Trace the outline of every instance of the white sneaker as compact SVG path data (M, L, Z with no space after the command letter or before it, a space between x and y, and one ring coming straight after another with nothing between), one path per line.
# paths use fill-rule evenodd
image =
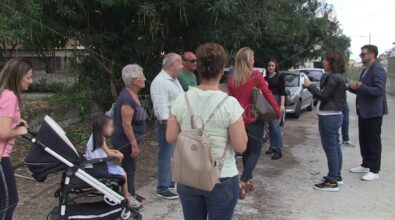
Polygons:
M379 179L379 174L370 172L369 172L363 176L362 177L361 179L365 181L371 181Z
M368 168L363 167L361 166L357 166L359 167L352 168L351 167L350 172L355 173L367 173L371 170Z
M342 145L346 147L351 147L352 148L356 146L350 141L344 141L343 140Z
M140 202L136 200L133 196L129 196L129 207L135 209L140 209L141 211L142 207L142 206Z

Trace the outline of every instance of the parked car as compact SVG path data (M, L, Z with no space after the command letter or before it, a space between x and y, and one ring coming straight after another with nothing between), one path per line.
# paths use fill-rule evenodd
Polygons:
M306 76L310 79L314 86L315 85L318 89L320 86L320 82L321 78L324 73L324 71L323 69L315 68L302 68L297 70L298 71L306 74ZM314 100L314 104L316 105L318 101L315 97Z
M284 76L286 89L287 93L286 104L286 114L292 114L295 118L299 118L301 112L305 109L312 112L314 105L313 95L303 86L304 81L307 77L304 73L297 71L292 72L283 72Z

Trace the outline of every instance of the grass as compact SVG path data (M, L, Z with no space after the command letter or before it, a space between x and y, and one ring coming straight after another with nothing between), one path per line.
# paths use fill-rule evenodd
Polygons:
M347 76L349 80L355 81L359 81L360 75L363 69L362 67L349 67L347 70Z

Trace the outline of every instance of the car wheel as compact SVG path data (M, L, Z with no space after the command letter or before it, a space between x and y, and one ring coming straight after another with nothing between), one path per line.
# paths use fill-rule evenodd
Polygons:
M293 112L293 117L297 119L298 118L300 117L301 109L301 101L299 100L296 105L295 110L294 114Z
M312 100L311 104L307 107L307 111L313 111L314 105L314 100Z

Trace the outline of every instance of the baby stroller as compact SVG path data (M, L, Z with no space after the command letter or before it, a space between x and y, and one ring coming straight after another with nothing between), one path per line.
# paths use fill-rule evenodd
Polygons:
M45 116L44 121L39 131L36 135L29 133L23 137L29 140L33 145L24 161L31 172L33 177L39 182L43 182L49 174L63 172L60 188L56 191L55 195L59 200L59 205L53 208L46 219L50 220L82 219L91 220L141 219L142 217L138 210L128 207L128 200L119 194L120 186L125 180L122 176L113 176L109 175L106 162L113 158L106 158L91 160L87 160L78 152L70 141L61 127L49 116Z

